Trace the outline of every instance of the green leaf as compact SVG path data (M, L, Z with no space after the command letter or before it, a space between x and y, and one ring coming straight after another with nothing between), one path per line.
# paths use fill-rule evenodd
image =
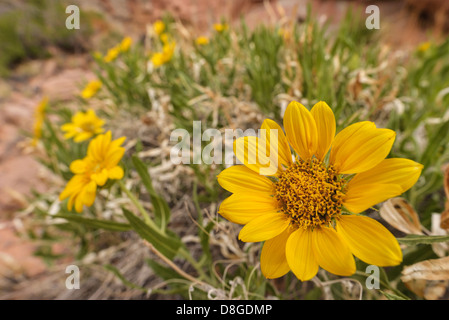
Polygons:
M439 158L440 154L438 151L440 147L446 143L446 138L449 134L449 120L440 125L437 131L432 136L429 140L428 144L422 155L420 163L425 167L429 165L431 161L435 159L435 157Z
M112 231L119 231L117 232L127 231L131 230L131 225L125 223L121 223L113 221L86 218L82 216L73 214L67 214L62 213L51 216L57 218L63 218L69 221L78 223L98 229L102 229Z
M438 242L442 242L449 241L449 235L435 235L431 236L425 235L413 235L411 234L401 238L397 238L398 242L402 244L414 245L415 244L430 244Z
M389 300L408 300L410 299L405 299L405 298L394 294L385 292L381 290L378 290Z
M105 265L104 268L110 271L115 275L121 280L123 284L130 288L140 290L146 293L148 292L148 289L142 287L133 283L125 278L123 274L115 267L111 265Z
M153 206L155 217L155 221L157 225L161 227L161 229L165 229L169 221L170 217L170 209L166 201L159 195L155 191L153 187L151 178L149 174L147 166L135 155L132 158L133 163L150 197Z
M139 235L143 239L147 241L152 244L155 248L168 258L173 259L181 245L181 241L173 234L170 235L162 234L160 230L152 227L147 224L131 212L125 209L123 209L124 214L130 223L132 227Z
M144 259L147 263L155 273L159 277L164 280L177 279L184 279L179 274L172 269L164 266L151 259Z

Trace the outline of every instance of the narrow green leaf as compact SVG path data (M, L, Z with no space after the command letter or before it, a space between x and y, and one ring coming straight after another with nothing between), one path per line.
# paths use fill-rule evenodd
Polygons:
M385 292L381 290L379 291L389 300L408 300L410 299L406 299L400 296L390 293Z
M147 263L155 273L159 277L164 280L175 279L184 279L179 274L172 269L164 266L151 259L144 259Z
M155 217L155 223L161 227L161 229L165 229L167 225L170 218L170 209L168 205L164 199L156 193L153 187L151 178L149 174L147 166L136 156L132 156L132 161L150 197L153 206Z
M415 244L430 244L438 242L442 242L449 241L449 235L435 235L431 236L425 235L413 235L411 234L401 238L397 238L398 242L402 244L414 245Z
M98 229L102 229L112 231L118 231L118 232L131 230L131 226L129 224L112 221L87 218L82 216L73 214L67 214L61 213L51 216L57 218L63 218L69 221L79 223L91 227Z
M155 248L168 258L173 259L181 245L181 241L174 235L169 236L162 234L159 230L148 225L143 221L131 212L125 209L123 209L124 214L130 223L132 227L139 235L143 239L147 241L152 244Z
M427 146L422 155L420 163L426 168L434 158L435 159L436 155L439 155L438 149L444 144L445 144L447 140L446 138L449 134L449 120L440 125L438 129L430 138Z
M146 293L147 291L148 293L148 289L145 288L135 284L125 278L123 274L115 267L111 265L105 265L104 268L110 271L115 275L121 280L123 284L130 288L140 290Z

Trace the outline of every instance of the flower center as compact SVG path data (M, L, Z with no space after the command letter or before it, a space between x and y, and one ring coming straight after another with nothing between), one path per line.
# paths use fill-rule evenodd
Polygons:
M93 122L89 121L82 123L80 127L81 131L88 132L94 132L95 130L95 124Z
M346 181L338 175L331 164L327 167L316 159L306 162L298 159L295 163L285 170L281 175L275 185L275 196L279 202L283 212L291 216L291 224L297 227L312 228L328 225L332 222L332 218L341 214L341 209L344 197L344 186Z

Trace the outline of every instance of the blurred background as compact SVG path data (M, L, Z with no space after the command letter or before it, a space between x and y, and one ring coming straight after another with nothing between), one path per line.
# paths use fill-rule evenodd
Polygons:
M28 198L35 192L44 192L48 186L47 173L24 146L24 132L30 131L33 121L33 114L42 96L49 96L63 103L71 104L82 83L95 77L92 68L92 51L107 49L113 36L131 36L136 42L143 38L149 26L168 13L185 26L197 29L199 33L207 34L215 22L225 19L230 25L239 24L242 16L251 29L261 23L274 24L281 18L279 12L300 22L306 18L307 4L311 4L312 14L319 21L329 23L330 29L337 28L350 6L363 20L368 16L364 11L369 4L376 4L380 9L380 33L391 50L410 50L428 41L445 37L449 29L449 1L441 0L342 1L336 0L213 0L74 0L70 1L44 0L0 0L0 298L13 299L34 298L42 283L60 283L64 278L64 274L55 275L36 251L35 243L27 237L23 222L23 211L28 205ZM64 25L67 15L64 10L68 4L76 4L81 10L80 30L67 30ZM53 252L63 252L65 248L56 246ZM91 292L89 298L101 298L101 296ZM66 258L58 263L65 265L71 258ZM45 298L65 298L56 294Z

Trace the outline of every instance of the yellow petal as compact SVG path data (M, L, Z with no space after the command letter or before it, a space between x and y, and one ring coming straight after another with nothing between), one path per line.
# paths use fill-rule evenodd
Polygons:
M337 232L345 241L353 254L366 263L381 266L392 266L400 264L402 260L402 252L396 239L382 224L375 220L365 216L347 215L342 215L337 222Z
M66 131L66 134L69 134L73 136L76 132L77 127L72 123L67 123L63 125L62 124L61 129L62 131Z
M110 147L111 149L115 149L119 147L123 144L126 139L126 137L121 137L116 139L112 141L111 142Z
M74 203L76 212L81 213L83 209L83 198L79 195L74 199Z
M377 129L373 123L369 122L360 122L349 126L338 133L333 142L330 155L330 163L334 165L337 171L341 174L346 174L357 173L369 170L384 160L389 153L394 142L395 136L395 132L388 129Z
M125 148L119 147L120 148L113 149L109 149L107 153L106 153L104 157L105 161L104 164L107 168L111 168L115 167L119 163L123 156L125 152Z
M293 100L287 107L284 116L284 124L287 140L302 160L309 160L315 153L317 149L317 128L314 119L309 111L301 104Z
M124 174L124 170L119 166L116 166L108 170L108 178L111 179L119 180L123 178Z
M218 211L223 217L232 222L239 224L246 224L265 213L274 213L278 211L278 206L276 198L261 194L233 194L222 202Z
M347 192L346 192L343 204L350 211L354 213L359 213L373 206L390 198L400 195L402 192L402 187L397 184L366 184L359 187L349 187Z
M288 239L286 246L286 257L288 264L293 272L299 280L304 281L310 280L312 278L317 274L319 266L313 251L313 231L301 228L293 232Z
M274 194L274 185L272 181L266 177L260 175L256 173L252 170L245 166L241 165L236 165L228 168L222 171L217 177L218 182L224 189L229 191L233 193L260 193L270 195Z
M319 229L315 229L312 233L313 253L318 263L322 268L335 275L348 276L353 274L356 270L355 261L348 246L342 237L332 228L327 227L323 227Z
M242 228L239 234L239 240L246 242L258 242L268 240L275 237L285 230L288 227L289 221L287 214L276 212L266 213L252 220Z
M75 174L81 174L85 172L86 170L86 162L82 160L74 160L70 165L70 171Z
M401 186L403 192L407 191L410 188L417 182L421 173L423 166L420 164L411 160L402 158L390 158L382 161L375 167L367 171L365 171L354 176L348 184L348 188L363 188L364 185L371 184L396 184Z
M76 134L74 138L74 142L81 142L90 139L93 135L93 133L89 132L81 132L77 134Z
M102 186L105 184L108 178L108 170L104 169L100 172L92 174L90 178L94 181L97 185Z
M85 186L79 196L80 198L81 196L83 204L87 206L91 206L95 200L96 194L97 184L96 186L95 182L91 181L90 183Z
M64 189L61 193L59 197L60 200L63 200L68 197L79 193L86 183L85 179L83 175L74 175L69 181Z
M106 134L101 134L103 135L99 135L90 141L89 146L88 144L87 156L97 161L102 161L103 159L102 154L103 156L102 149L103 142L105 135Z
M67 207L69 211L72 211L73 207L73 205L78 195L77 193L76 195L72 195L69 199Z
M263 248L262 248L260 260L261 266L261 270L263 274L266 278L271 279L281 277L290 271L290 268L287 262L286 257L286 243L291 233L291 228L287 228L286 230L281 233L277 236L264 242Z
M262 124L261 129L266 131L266 135L267 145L273 144L275 145L274 149L278 151L279 161L278 159L279 165L283 164L286 166L290 166L292 163L292 156L290 148L285 135L282 129L274 120L266 119Z
M332 110L325 102L321 101L315 104L311 110L311 113L315 121L317 129L318 137L316 156L319 160L323 160L329 149L335 136L336 128L336 123L334 114Z
M234 144L234 152L238 160L239 160L246 166L250 169L261 175L273 176L279 173L278 161L278 157L274 150L270 149L270 153L271 154L267 155L267 148L263 140L261 144L259 142L259 138L252 136L245 136L237 139Z

